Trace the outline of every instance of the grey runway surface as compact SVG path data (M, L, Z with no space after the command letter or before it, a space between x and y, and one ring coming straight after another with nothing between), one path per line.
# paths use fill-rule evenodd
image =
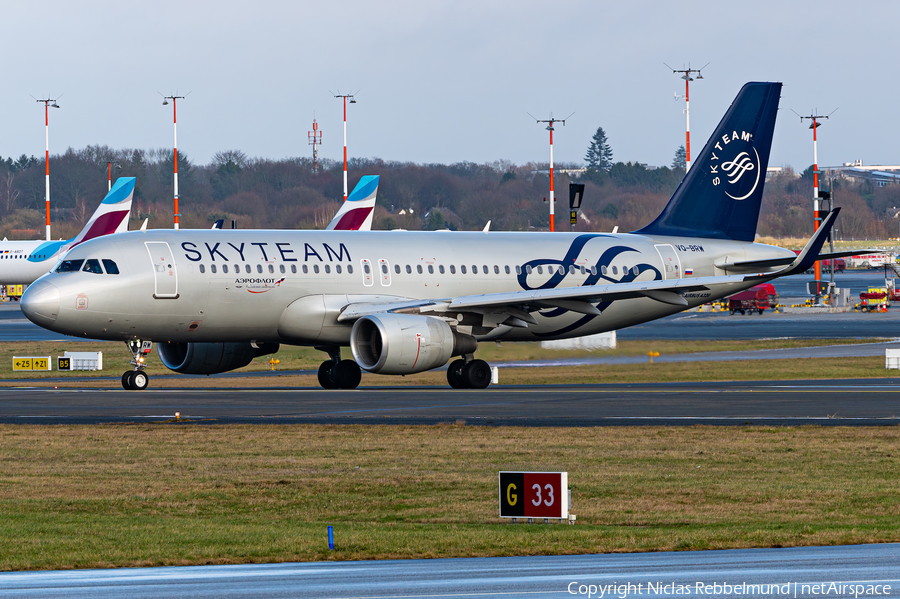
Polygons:
M601 597L623 598L716 596L761 597L864 597L897 595L900 585L900 546L893 544L875 545L635 554L337 562L40 572L0 573L0 597L38 597L78 599L142 599L175 597L247 599L256 598L362 599L462 597L490 598Z
M607 426L711 424L732 425L757 424L788 425L810 424L852 426L900 424L900 379L826 380L822 381L779 381L595 385L493 386L484 391L453 390L448 387L370 387L349 391L312 388L164 389L129 392L120 388L100 389L0 388L0 423L74 424L167 422L179 411L183 420L203 424L291 424L314 423L337 424L433 424L462 421L474 425L499 426Z

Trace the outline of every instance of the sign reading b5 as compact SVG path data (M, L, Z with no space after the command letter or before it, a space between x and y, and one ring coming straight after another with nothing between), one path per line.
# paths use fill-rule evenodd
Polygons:
M521 518L568 518L568 495L567 472L499 472L500 517Z

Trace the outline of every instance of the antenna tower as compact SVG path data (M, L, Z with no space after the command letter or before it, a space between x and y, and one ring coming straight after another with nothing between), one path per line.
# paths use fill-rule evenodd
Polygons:
M314 117L312 131L308 131L308 145L313 145L313 173L317 175L319 166L318 159L318 145L322 145L322 132L318 130L318 126Z

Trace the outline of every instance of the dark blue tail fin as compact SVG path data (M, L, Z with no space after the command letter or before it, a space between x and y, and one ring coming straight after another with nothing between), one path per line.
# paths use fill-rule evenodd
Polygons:
M740 91L710 139L693 162L691 168L663 211L653 222L634 233L754 241L781 90L781 83L747 83Z

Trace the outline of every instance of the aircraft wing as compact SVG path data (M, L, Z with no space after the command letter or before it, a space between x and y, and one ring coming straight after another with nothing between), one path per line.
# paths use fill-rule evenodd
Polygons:
M667 304L687 307L688 303L682 294L710 290L711 286L731 285L742 289L746 287L746 277L741 275L705 277L610 284L472 295L428 300L405 300L380 303L350 303L336 319L342 322L352 321L370 314L385 312L420 312L505 311L527 323L535 324L536 320L527 313L546 308L557 307L584 314L597 315L601 314L594 303L645 297Z
M723 297L747 288L759 282L807 270L814 262L840 210L836 208L822 224L798 256L783 270L752 275L731 275L633 282L483 294L428 300L407 300L380 302L349 303L336 319L341 322L352 321L374 313L389 312L447 313L451 315L465 310L493 314L492 322L524 327L538 323L530 313L541 309L555 307L590 315L599 315L600 311L594 304L619 300L646 297L665 304L687 307L689 303L684 294L715 290L717 296ZM735 287L733 291L722 288Z

